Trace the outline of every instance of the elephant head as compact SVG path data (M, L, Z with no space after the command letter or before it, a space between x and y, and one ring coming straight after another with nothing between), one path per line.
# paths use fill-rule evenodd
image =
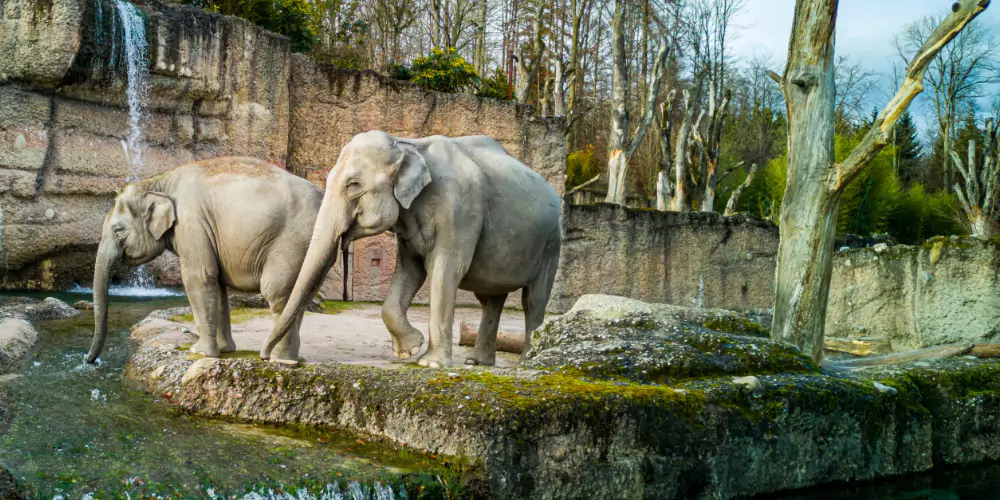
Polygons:
M327 176L324 199L317 217L310 245L287 305L261 352L261 357L267 359L275 345L282 339L298 316L320 287L325 276L336 262L337 250L352 240L381 233L392 227L397 221L401 210L406 210L431 181L431 174L422 154L414 143L393 137L381 131L371 131L355 135L343 149L336 163Z
M175 206L172 199L164 193L145 190L133 184L128 186L117 198L114 206L106 217L96 258L93 285L95 332L91 348L86 358L87 363L93 363L100 354L107 335L107 302L110 273L115 264L121 261L130 266L140 265L150 261L163 253L166 247L166 235L176 222Z

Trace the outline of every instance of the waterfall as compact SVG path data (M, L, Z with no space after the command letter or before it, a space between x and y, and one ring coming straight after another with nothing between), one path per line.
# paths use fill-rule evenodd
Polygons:
M130 166L127 182L139 181L142 168L142 140L141 123L145 116L143 107L148 91L148 49L145 31L145 25L138 9L135 5L121 0L116 0L117 12L121 23L127 73L127 87L126 91L129 110L129 122L130 128L127 140L122 143L125 154Z

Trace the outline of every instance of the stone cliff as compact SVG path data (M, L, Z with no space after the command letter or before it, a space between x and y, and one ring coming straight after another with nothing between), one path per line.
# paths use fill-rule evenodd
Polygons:
M242 20L189 7L146 1L139 6L148 45L148 92L141 126L144 145L142 176L150 176L191 160L222 155L248 155L266 159L321 184L346 140L356 133L375 128L406 136L439 134L456 135L481 133L493 136L518 158L535 167L562 192L564 147L559 120L532 119L529 109L505 102L425 91L408 83L389 80L377 74L337 70L291 54L288 40ZM110 0L8 0L0 4L0 274L1 288L59 288L90 281L93 259L104 218L117 190L123 187L130 167L122 146L129 133L122 22ZM177 284L174 260L166 256L151 265L161 282Z

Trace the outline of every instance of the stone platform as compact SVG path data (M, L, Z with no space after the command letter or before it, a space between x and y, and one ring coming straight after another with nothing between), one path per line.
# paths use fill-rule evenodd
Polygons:
M516 357L501 354L498 368L427 369L392 360L389 339L373 307L333 315L308 315L303 326L304 366L290 368L259 361L255 351L271 320L258 317L233 328L240 350L219 360L193 357L182 347L195 340L182 323L150 318L132 334L146 339L128 364L126 375L143 388L171 399L190 413L249 422L307 425L346 429L455 458L465 480L463 496L501 498L730 498L841 481L862 480L926 470L937 465L972 463L1000 458L1000 363L962 358L838 374L823 374L793 347L760 338L761 328L737 313L645 303L608 296L584 296L564 316L547 320L526 357L526 368L514 368ZM426 333L425 311L413 310L410 319ZM506 314L502 321L511 327L521 318ZM455 323L465 314L475 320L478 310L462 310ZM456 363L463 353L456 345Z

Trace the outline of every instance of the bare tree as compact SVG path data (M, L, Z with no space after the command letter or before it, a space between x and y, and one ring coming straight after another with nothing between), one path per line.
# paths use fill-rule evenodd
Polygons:
M455 48L457 50L461 50L471 41L470 37L465 36L470 25L469 21L478 3L473 0L430 0L428 6L430 10L431 24L431 34L433 44L443 49Z
M660 112L657 118L657 122L660 133L660 143L661 149L660 164L661 168L657 175L656 194L656 209L664 212L672 205L672 192L669 175L671 164L671 140L673 105L677 89L671 89L664 101L660 106Z
M857 147L840 163L834 163L834 36L838 3L834 0L797 0L784 76L772 75L780 84L786 102L789 125L787 183L780 216L780 241L778 251L772 336L797 345L817 362L822 358L824 328L831 272L837 210L843 190L889 141L892 127L914 97L923 90L922 82L928 66L943 47L957 35L989 4L989 0L959 0L948 15L922 44L908 65L904 81L891 100L879 114Z
M753 164L750 169L744 182L739 185L732 193L727 204L724 212L724 216L731 216L737 214L737 209L742 192L752 183L758 168L757 164Z
M402 34L415 24L417 14L411 3L404 0L375 0L366 4L369 11L365 13L371 27L369 34L369 41L371 53L370 59L378 68L384 68L391 64L398 63L402 60Z
M643 140L654 117L655 108L666 60L667 44L663 43L658 50L651 80L648 84L639 123L629 140L627 136L629 125L629 86L626 62L625 39L625 0L615 0L615 12L612 21L612 56L611 132L609 142L609 185L606 199L607 203L623 204L625 199L625 182L629 160Z
M834 67L835 77L835 132L845 134L849 131L851 126L859 122L865 116L867 99L876 86L876 75L873 71L866 69L860 64L844 56L838 56ZM897 84L893 89L898 88Z
M979 24L973 23L964 30L930 62L926 76L926 81L933 92L930 96L937 119L938 131L943 146L942 165L945 186L952 185L950 159L957 132L958 114L962 108L983 95L988 84L997 82L997 43L987 29ZM895 39L895 46L901 58L905 60L922 46L923 40L928 38L941 21L941 17L927 17L914 23Z
M514 59L517 65L517 83L515 93L516 101L521 104L527 104L532 83L538 72L545 48L543 33L544 14L546 2L539 2L535 13L534 34L530 63L524 52L523 46L519 47L518 57Z
M997 234L997 175L1000 168L1000 148L998 148L998 131L993 119L988 119L985 126L984 154L981 165L976 158L976 144L974 140L969 140L966 163L964 163L956 151L950 152L954 163L965 182L964 187L957 183L953 187L969 220L972 236L990 237Z

